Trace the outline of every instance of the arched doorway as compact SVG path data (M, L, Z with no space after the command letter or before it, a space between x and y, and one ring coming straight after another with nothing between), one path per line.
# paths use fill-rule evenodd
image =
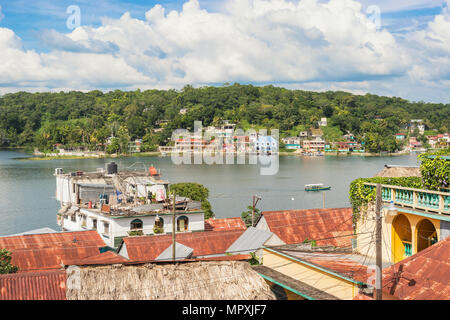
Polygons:
M412 237L411 226L408 219L404 215L400 214L395 217L395 218L392 224L392 251L394 263L396 263L402 260L407 257L412 255Z
M182 216L178 218L177 223L177 231L181 232L188 231L188 228L189 220L186 216Z
M417 236L417 252L418 252L427 248L432 245L438 241L437 237L437 233L435 228L433 224L427 219L423 219L417 224L417 228L416 232Z

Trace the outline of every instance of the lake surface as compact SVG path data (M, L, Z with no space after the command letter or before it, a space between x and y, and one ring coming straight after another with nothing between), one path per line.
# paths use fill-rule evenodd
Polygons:
M386 157L334 156L312 157L280 156L278 174L271 176L262 176L257 165L174 165L169 157L134 157L113 159L121 170L130 167L138 169L152 165L161 170L162 177L172 183L183 182L195 182L205 185L210 191L210 201L217 218L234 217L239 216L252 202L252 195L257 194L263 199L256 206L264 211L315 208L322 207L322 193L304 192L304 184L323 183L332 187L331 191L326 191L326 207L350 207L348 196L350 182L359 177L371 177L383 169L384 164L418 166L416 154ZM110 159L57 160L39 161L13 159L19 157L28 157L25 153L14 151L0 151L0 235L8 235L38 228L49 227L59 231L56 221L56 214L60 205L55 199L55 185L54 168L63 168L65 172L78 170L94 171L112 160Z

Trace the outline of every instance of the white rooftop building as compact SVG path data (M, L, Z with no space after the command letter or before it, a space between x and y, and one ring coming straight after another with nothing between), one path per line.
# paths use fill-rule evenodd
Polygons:
M57 222L61 227L63 231L97 230L109 247L117 247L124 237L135 235L150 235L156 233L163 233L172 232L173 210L173 199L168 197L168 182L161 179L159 173L154 167L150 167L148 171L117 171L117 165L113 163L107 165L107 169L89 173L79 171L66 174L60 169L56 169L56 198L62 206L57 215ZM176 232L204 231L204 216L200 202L177 196L175 210Z

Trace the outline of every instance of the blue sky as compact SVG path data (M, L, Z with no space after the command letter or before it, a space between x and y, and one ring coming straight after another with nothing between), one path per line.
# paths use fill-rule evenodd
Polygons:
M113 89L179 88L187 84L200 85L240 81L244 83L270 83L291 88L315 90L347 90L361 95L367 92L416 100L450 102L450 66L450 45L448 0L371 1L367 0L232 0L217 1L189 0L184 1L104 0L93 1L83 0L0 0L0 71L0 94L21 90L27 91ZM65 11L72 5L79 6L81 13L81 26L74 30L67 29L66 22L70 15ZM366 10L375 4L380 13L379 20L380 24L375 31L371 24L377 16Z

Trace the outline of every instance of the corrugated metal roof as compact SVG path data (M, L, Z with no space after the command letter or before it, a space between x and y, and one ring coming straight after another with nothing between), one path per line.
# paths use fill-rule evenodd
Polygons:
M204 256L218 254L224 254L226 250L243 232L242 230L234 230L232 231L211 231L187 233L176 233L176 242L180 243L190 248L194 249L193 256ZM124 243L126 247L129 259L133 261L150 261L154 260L165 250L172 244L172 235L167 235L140 236L138 237L128 237L123 239Z
M138 184L142 185L153 184L157 184L155 180L155 179L152 178L147 176L133 176L126 178L125 181L131 184Z
M176 241L175 250L175 258L176 260L189 258L192 254L193 253L194 249L191 248L177 242ZM161 253L156 259L157 260L169 260L173 258L173 249L172 243L168 248Z
M188 201L186 206L186 210L200 210L201 208L201 202L199 201Z
M61 268L61 264L68 265L70 261L80 260L86 258L99 255L99 247L95 246L89 247L78 247L56 248L25 249L20 249L12 250L12 258L11 263L19 268L19 272L24 272L40 270L57 269Z
M270 230L278 236L283 241L288 244L300 243L307 239L312 240L317 240L316 245L331 245L340 247L351 246L351 242L353 230L352 223L352 208L335 208L331 209L313 209L297 210L275 211L267 211L262 214Z
M38 234L4 237L0 237L0 247L12 252L12 264L19 267L19 272L53 269L61 268L61 264L67 265L69 261L79 260L100 255L100 248L107 245L96 231L92 230L91 231L69 232Z
M330 253L320 253L298 252L282 251L302 260L320 266L354 280L366 283L367 279L371 274L368 273L368 266L360 263L357 261L365 261L364 256L356 254Z
M8 235L9 237L14 236L28 235L35 234L41 234L54 233L58 233L58 231L52 229L47 227L45 227L43 228L35 229L27 231L20 233Z
M205 220L205 231L220 231L241 230L245 230L247 229L244 222L241 218L237 217L232 217L234 218L224 218L220 219L212 218Z
M80 187L85 188L102 189L114 189L114 186L112 185L104 184L100 184L82 183L77 183Z
M0 300L66 300L66 274L64 270L56 270L54 271L10 274L0 275Z
M164 210L164 204L162 203L151 203L153 204L140 205L142 206L135 207L131 210L138 213L148 212L158 210Z
M246 253L253 252L261 248L264 244L273 234L272 232L257 229L253 227L249 227L226 251L232 253Z
M406 300L450 300L450 237L447 238L423 250L418 253L403 260L383 270L383 279L384 293Z
M62 247L72 247L93 246L102 247L107 246L97 231L93 230L88 231L65 232L42 234L23 235L17 236L0 237L0 247L11 251L17 249L49 248Z
M67 265L86 265L109 264L117 264L127 262L128 260L112 251L106 251L106 252L84 258L71 260L69 259L64 259L64 264Z

